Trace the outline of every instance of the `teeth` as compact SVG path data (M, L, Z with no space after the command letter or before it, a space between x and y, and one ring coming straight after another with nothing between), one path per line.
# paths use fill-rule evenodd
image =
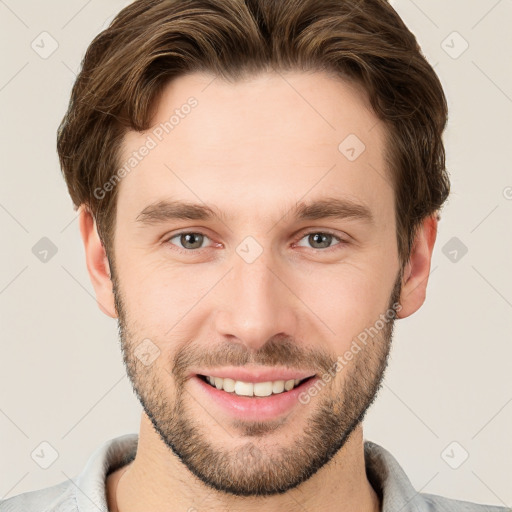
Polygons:
M288 391L292 389L293 389L294 385L295 385L294 380L287 380L286 382L285 380L284 387L286 391Z
M266 396L270 396L272 393L273 387L272 382L262 382L260 383L256 383L253 385L254 391L254 395L262 397Z
M253 396L254 386L252 383L248 383L240 381L236 381L235 384L235 391L234 389L235 394L243 396Z
M228 378L224 378L209 376L205 378L210 384L218 389L222 389L227 392L234 393L240 396L255 396L262 397L269 396L272 394L279 394L285 391L289 391L298 385L301 380L297 379L271 381L255 383L238 381Z
M235 386L236 382L232 379L228 378L224 378L226 379L223 379L223 385L222 387L225 391L230 392L234 392L235 390Z
M285 382L281 380L282 381L276 381L272 383L272 392L275 394L282 393L284 390L285 386Z

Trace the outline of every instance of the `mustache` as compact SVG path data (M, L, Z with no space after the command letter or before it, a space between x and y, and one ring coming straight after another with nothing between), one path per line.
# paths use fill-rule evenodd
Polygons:
M243 366L251 364L273 367L278 366L313 372L315 373L328 371L336 362L337 356L317 347L313 348L301 346L289 336L281 335L276 335L256 351L251 351L244 345L240 343L225 343L214 348L207 347L203 344L187 344L181 347L175 355L172 373L177 380L183 380L189 367L197 367L206 368L222 366Z

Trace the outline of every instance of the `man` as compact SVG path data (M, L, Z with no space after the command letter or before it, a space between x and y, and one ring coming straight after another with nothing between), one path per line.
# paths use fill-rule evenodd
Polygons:
M68 189L79 212L88 269L101 311L119 321L124 363L143 410L139 433L110 440L94 454L74 485L68 482L8 499L0 505L2 511L239 511L253 510L326 512L489 511L505 510L416 492L396 460L384 448L363 439L362 421L379 388L387 363L395 318L410 317L424 302L440 209L449 194L442 139L448 111L440 82L396 12L383 0L353 2L338 0L140 0L127 7L90 45L58 135L58 150Z

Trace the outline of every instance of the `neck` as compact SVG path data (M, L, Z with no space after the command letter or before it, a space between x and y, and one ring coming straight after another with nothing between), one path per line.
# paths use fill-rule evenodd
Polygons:
M147 417L143 412L136 456L133 462L108 476L107 482L108 509L114 512L143 512L149 509L155 512L168 511L171 507L177 510L196 510L207 509L213 512L228 510L243 512L259 511L263 508L267 512L296 512L298 503L309 512L347 512L355 510L363 512L378 512L380 508L379 499L366 477L362 425L358 426L342 448L332 460L305 482L283 494L261 497L240 497L218 492L205 485L191 473L161 440Z

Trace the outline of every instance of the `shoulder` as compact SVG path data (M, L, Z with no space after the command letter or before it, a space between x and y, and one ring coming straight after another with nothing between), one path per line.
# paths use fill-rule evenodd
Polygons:
M425 493L420 495L426 506L426 511L431 512L512 512L512 508L493 506L452 499L436 495Z
M0 501L0 512L74 512L77 510L73 491L73 486L67 480L53 486L20 494L5 500Z
M391 453L378 444L366 440L364 444L366 470L368 478L372 485L379 495L383 504L382 508L383 512L393 512L397 511L408 512L512 512L511 508L479 504L444 497L427 493L421 493L416 490L401 466Z
M105 485L109 474L134 459L138 443L138 434L126 434L115 438L109 439L96 449L89 458L84 468L73 480L69 479L49 487L20 494L0 502L0 512L74 512L92 510L104 512L108 510L107 506Z

